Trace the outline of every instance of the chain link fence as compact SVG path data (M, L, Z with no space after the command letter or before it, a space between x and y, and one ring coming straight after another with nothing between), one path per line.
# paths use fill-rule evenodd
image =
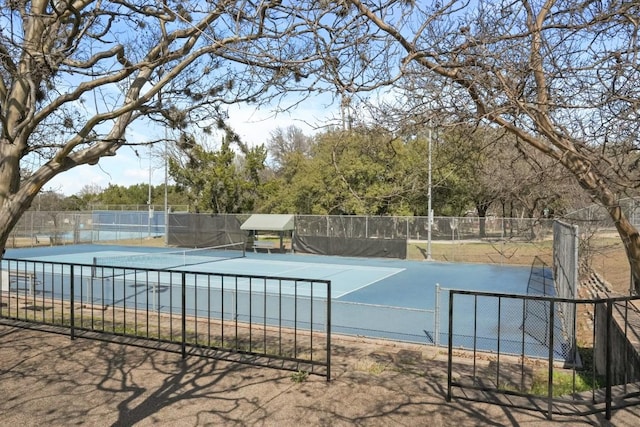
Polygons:
M325 237L390 239L403 238L410 240L424 241L428 238L429 230L428 216L412 216L408 217L398 216L381 217L371 216L339 216L317 215L296 215L296 232L301 234ZM552 220L532 218L510 218L488 217L434 217L431 229L431 238L436 241L450 241L486 238L500 239L537 240L548 238L552 235Z
M62 212L28 211L21 218L11 232L7 241L7 247L21 247L77 244L103 242L132 242L160 238L165 235L165 214L161 211L124 211Z
M117 209L113 205L107 210L95 210L87 212L26 211L11 233L8 245L14 247L42 244L65 244L149 238L163 236L166 228L164 210L156 208L150 210L148 206L131 205ZM402 217L296 215L296 232L306 235L347 238L404 239L411 241L427 241L429 225L427 217ZM480 217L434 217L430 234L433 241L466 241L480 238L527 241L548 239L552 232L552 221L543 219ZM249 214L217 214L216 217L236 218L242 222L248 218ZM213 214L176 213L172 209L169 215L191 216L195 218L205 216L209 217Z

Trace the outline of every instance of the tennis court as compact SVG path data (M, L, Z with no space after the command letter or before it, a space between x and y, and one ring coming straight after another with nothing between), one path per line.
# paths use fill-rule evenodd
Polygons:
M191 255L193 266L180 262L181 253L166 254L171 249L94 245L78 245L9 250L5 257L34 262L71 263L92 266L90 278L82 278L82 297L91 303L114 304L125 300L134 301L137 306L157 311L170 310L175 303L171 299L178 271L189 271L185 285L197 291L184 302L192 313L214 312L223 318L246 318L250 320L257 315L266 319L279 317L271 312L271 304L266 296L258 308L252 295L257 294L286 296L311 297L308 305L296 303L295 311L326 312L326 306L316 298L324 291L313 281L331 281L331 328L334 333L383 338L438 345L447 343L448 295L442 288L525 294L530 271L529 267L443 263L382 259L349 258L308 255L248 253L244 256L236 252L229 254L208 253ZM506 307L483 307L481 322L473 321L469 308L462 305L453 317L458 324L474 328L473 334L489 337L478 344L481 350L493 351L501 344L492 339L497 328L501 328L502 349L509 348L503 343L521 343L524 330L518 322L509 321L508 314L519 310ZM525 337L527 355L547 355L548 351L531 337ZM309 322L312 329L323 330L322 319L313 315ZM456 347L468 347L468 338L464 334L454 339ZM139 267L163 269L152 273L129 270ZM235 275L233 282L225 281L225 275ZM305 283L286 278L309 279ZM142 282L152 285L141 289ZM215 273L205 277L197 273ZM48 292L44 282L42 292ZM281 301L277 309L283 311ZM513 354L521 350L514 347Z

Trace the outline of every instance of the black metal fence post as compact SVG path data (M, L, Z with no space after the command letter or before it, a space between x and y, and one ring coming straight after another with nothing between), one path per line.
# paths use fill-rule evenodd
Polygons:
M607 300L606 332L605 367L605 418L610 421L612 413L612 375L611 356L612 350L611 326L613 319L613 303L611 300Z
M552 421L553 401L553 388L554 354L553 356L554 348L555 305L555 301L551 300L549 306L550 313L549 316L549 340L548 369L548 409L547 418Z
M327 299L326 322L327 328L326 332L327 336L327 343L326 341L327 351L326 359L327 365L326 369L327 377L327 382L329 382L331 378L331 305L332 301L331 294L331 283L330 280L327 284Z
M75 297L74 299L75 292L75 288L74 267L75 266L71 265L70 291L70 339L73 340L75 339Z
M182 332L181 337L181 351L182 359L186 359L186 273L182 271L181 276L181 325Z
M453 345L453 304L454 292L450 289L449 294L448 332L448 358L447 381L447 390L446 401L450 402L452 398L452 367L453 357L452 353Z

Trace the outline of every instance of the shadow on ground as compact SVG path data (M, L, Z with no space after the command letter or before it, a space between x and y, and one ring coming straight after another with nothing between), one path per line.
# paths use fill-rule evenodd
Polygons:
M66 336L0 324L0 408L4 425L109 425L113 426L148 425L196 426L201 425L366 425L493 426L513 425L540 426L550 424L542 413L502 408L496 405L455 400L446 403L446 358L442 351L432 347L403 345L353 339L335 341L333 356L333 380L328 384L324 378L311 376L305 381L293 382L291 372L231 363L193 356L182 359L178 354L86 339L71 340ZM611 426L640 426L640 410L616 410ZM569 425L608 425L602 416L584 417L556 417L553 423ZM459 370L468 369L464 361L460 361Z

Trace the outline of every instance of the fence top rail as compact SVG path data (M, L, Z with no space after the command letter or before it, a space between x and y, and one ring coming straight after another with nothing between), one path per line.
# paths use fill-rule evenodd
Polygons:
M15 263L31 264L46 264L71 267L78 267L90 269L97 268L106 268L127 271L157 272L174 273L179 274L183 273L187 275L215 276L220 277L230 277L246 279L273 280L278 280L294 282L313 283L319 283L331 286L331 280L281 276L226 273L206 272L198 272L186 270L178 268L166 269L156 268L130 267L106 266L91 264L63 262L13 258L1 258L1 262Z
M507 298L522 299L535 300L564 303L591 304L610 302L614 302L635 301L640 300L640 295L624 296L620 296L604 298L587 299L583 298L566 298L549 296L526 294L479 291L458 289L446 288L449 292L450 296L457 294L490 297Z

